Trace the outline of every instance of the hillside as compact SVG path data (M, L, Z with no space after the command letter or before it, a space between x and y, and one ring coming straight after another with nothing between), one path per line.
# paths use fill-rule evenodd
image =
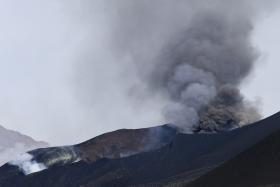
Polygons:
M280 179L279 175L280 165L280 131L277 131L256 145L243 152L231 160L196 180L186 187L225 187L223 186L234 187L273 186L280 186Z
M131 130L127 129L115 131L101 135L83 143L72 146L41 149L28 152L35 157L32 161L47 166L44 170L26 175L16 166L7 164L0 168L0 186L7 187L35 187L39 186L44 187L50 186L55 187L60 187L64 186L71 187L105 187L146 186L183 186L212 170L223 163L224 163L263 140L271 134L280 130L280 114L277 114L267 119L241 128L230 131L213 134L180 134L174 128L167 126L161 126L152 128Z

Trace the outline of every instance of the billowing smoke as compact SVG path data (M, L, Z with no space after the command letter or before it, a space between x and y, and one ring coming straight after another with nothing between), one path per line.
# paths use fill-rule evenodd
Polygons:
M43 170L48 168L43 164L42 163L38 163L34 160L33 159L33 155L32 155L28 153L25 153L21 155L16 159L14 160L9 162L10 165L13 165L19 167L20 170L26 175L36 172L42 171Z
M123 1L118 12L121 16L116 21L118 36L112 35L119 51L123 52L124 56L129 56L136 65L140 76L144 84L147 88L148 96L159 94L163 97L166 104L163 110L163 115L166 121L177 126L186 132L201 131L220 131L234 128L260 120L260 115L257 108L243 97L239 89L241 84L253 69L258 57L258 52L251 43L251 37L255 22L263 11L264 1L256 1L252 2L245 0L232 1L214 0L201 0L195 1L188 0L184 1L157 1L149 2L143 1L133 4ZM267 2L271 6L272 1Z
M97 2L86 0L82 4L79 17L75 8L73 19L78 17L82 22L87 34L83 41L77 62L77 79L75 87L78 103L88 111L94 111L91 116L101 116L102 123L109 127L118 124L123 126L136 122L138 125L130 125L134 128L154 125L162 123L170 123L180 127L184 132L203 131L218 131L230 129L253 122L261 118L255 106L242 96L239 87L252 71L258 58L258 52L254 48L251 42L251 36L256 22L264 11L271 7L273 0L266 1L262 0L253 1L249 0L152 0L133 1L129 0L109 1L101 1ZM134 102L128 102L125 93L129 93ZM109 111L113 111L114 116L109 116ZM162 111L162 115L158 115L157 111ZM132 122L126 120L132 116ZM99 99L103 95L105 99ZM127 108L130 110L119 110Z
M179 126L184 130L194 130L218 131L236 127L245 124L251 123L259 119L259 115L256 109L248 106L241 94L238 87L244 78L250 73L257 58L257 54L251 45L249 38L253 27L249 19L237 17L237 18L211 11L207 12L203 11L196 14L190 24L189 28L180 37L174 45L168 48L164 55L157 64L151 75L155 83L161 86L160 90L165 92L167 96L172 102L165 107L164 114L167 120Z
M0 166L4 165L6 163L11 160L16 159L22 154L30 150L36 149L40 147L45 147L48 145L44 143L36 145L27 145L24 143L18 142L14 144L12 144L8 147L1 147L0 145Z

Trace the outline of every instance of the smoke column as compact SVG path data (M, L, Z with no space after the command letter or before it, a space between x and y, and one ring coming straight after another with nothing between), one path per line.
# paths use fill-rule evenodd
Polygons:
M256 109L252 107L248 102L246 103L240 92L238 87L244 78L250 73L257 58L257 54L251 45L250 40L250 36L252 29L252 25L249 19L231 16L214 11L203 11L195 14L188 28L177 41L174 45L168 48L164 56L156 65L151 75L156 84L161 85L160 90L164 91L172 102L164 108L164 115L167 120L181 127L183 131L202 131L217 131L224 130L255 122L260 117Z
M204 0L190 1L155 1L151 2L143 1L132 4L124 0L117 5L119 14L115 20L116 28L112 38L118 52L130 57L137 67L139 75L145 86L148 97L152 95L161 95L165 104L162 113L166 122L176 125L184 132L203 131L220 131L234 128L260 120L260 115L256 107L242 96L239 87L253 69L258 57L258 52L251 43L251 37L255 21L263 12L264 1L240 1ZM271 6L272 1L267 2Z
M79 56L76 70L78 75L75 88L79 104L89 110L94 106L98 109L92 116L99 112L97 116L104 116L101 123L108 125L107 119L114 119L112 124L127 124L126 120L132 116L132 120L138 123L133 128L145 127L165 123L177 125L183 132L220 131L235 128L259 120L260 116L256 107L243 97L239 89L254 68L259 55L251 42L251 36L256 23L264 13L269 12L274 5L273 1L255 0L239 0L235 1L225 0L143 0L139 1L122 0L118 1L85 1L82 5L88 8L86 12L82 8L78 17L85 22L94 20L101 25L88 24L93 34L88 34ZM108 91L99 95L106 96L99 104L98 92L108 86ZM94 32L96 28L103 31L100 35L101 40L95 39ZM106 116L109 110L115 111L116 116ZM161 119L152 121L158 115L157 111L161 111ZM151 115L144 120L140 119L143 113ZM127 103L130 112L119 113L126 107ZM116 95L111 88L116 88ZM129 98L124 94L128 92ZM119 122L122 116L123 120Z
M165 92L172 103L166 106L164 113L166 119L186 130L190 127L196 130L218 131L253 122L259 119L259 115L255 109L246 105L238 87L246 76L250 73L257 58L256 52L251 45L250 38L252 27L250 20L231 17L212 11L209 12L201 12L196 14L190 24L190 26L175 43L175 45L167 49L166 54L155 67L151 75L154 79L155 83L161 85L161 90Z

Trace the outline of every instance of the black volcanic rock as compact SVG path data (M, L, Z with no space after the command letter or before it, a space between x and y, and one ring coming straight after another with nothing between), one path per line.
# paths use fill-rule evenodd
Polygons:
M183 186L202 175L239 154L280 129L280 113L267 119L254 124L230 131L213 134L177 134L176 129L167 126L159 127L150 131L149 129L127 130L122 130L109 133L97 137L84 143L74 146L81 160L77 162L51 166L47 169L37 173L33 173L25 176L15 166L5 165L0 168L0 187L9 187L17 186L26 187L48 186L57 187L103 187L118 186L122 187L127 186L165 186L168 184L178 186ZM153 139L145 138L154 130L163 130L165 131L164 136L157 136ZM148 149L145 146L147 142L160 139ZM122 153L126 153L131 149L133 154L127 154L123 157ZM141 140L149 140L145 143ZM48 149L45 149L47 155Z
M213 170L189 184L187 187L225 187L223 186L232 187L242 187L265 186L280 186L280 131L277 131L259 143L250 148L224 164Z

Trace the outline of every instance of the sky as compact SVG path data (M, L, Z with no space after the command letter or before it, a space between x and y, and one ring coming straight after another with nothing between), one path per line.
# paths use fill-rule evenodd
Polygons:
M278 33L280 32L280 25L277 23L280 18L280 14L279 10L265 16L256 26L253 37L253 42L256 47L261 53L261 55L255 68L255 69L249 77L247 81L242 86L242 90L246 97L254 99L259 102L261 111L264 117L268 117L275 113L279 112L280 102L279 94L280 92L280 85L276 83L280 79L279 70L280 66L279 61L280 56L279 52L280 42L280 37Z
M138 94L139 100L130 100L127 93L134 92L141 92L141 80L135 79L129 80L136 72L130 62L129 56L122 59L122 65L117 64L115 55L110 49L110 21L105 15L107 10L100 1L96 0L93 7L82 5L81 1L29 0L24 1L14 0L0 0L0 124L6 128L13 129L28 135L38 140L43 140L55 145L60 145L77 143L91 138L102 133L122 128L135 128L159 125L164 122L161 116L162 98L154 97L150 100L141 100L142 94ZM256 48L260 51L261 55L253 72L242 85L241 89L246 97L257 102L264 118L279 111L280 101L280 84L276 84L280 77L279 70L280 24L276 24L280 21L280 12L274 11L263 17L256 23L252 40Z

